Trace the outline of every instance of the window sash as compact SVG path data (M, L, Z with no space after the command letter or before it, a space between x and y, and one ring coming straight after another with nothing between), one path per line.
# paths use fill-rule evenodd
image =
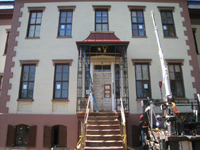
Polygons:
M172 11L162 11L160 12L162 25L163 27L163 31L164 37L174 37L176 36L174 22L173 18L173 14Z
M184 91L183 78L181 66L180 64L169 64L168 66L169 72L169 76L171 89L173 96L178 97L184 97L185 95Z
M20 94L20 98L23 99L32 99L33 97L34 88L35 72L35 65L24 65L22 66L21 81Z
M17 126L16 135L16 141L15 139L16 143L15 141L16 145L17 146L28 146L28 142L29 134L29 126L21 125L19 126ZM27 133L25 132L25 128L27 128L28 129ZM22 131L19 132L19 128L22 128Z
M149 68L149 64L135 64L135 71L136 87L136 92L137 98L144 98L151 97L150 83Z
M146 36L145 27L144 19L143 10L136 10L138 11L132 10L131 13L132 30L132 35L135 36Z
M67 64L59 64L55 65L55 71L54 86L54 99L68 99L68 95L69 83L69 65Z
M42 19L42 11L32 11L30 14L29 18L29 22L28 27L27 37L40 37L40 31Z
M60 11L59 27L59 28L58 36L71 36L72 30L72 23L73 15L73 11Z
M5 47L4 54L7 54L8 44L10 35L10 31L7 32L7 37Z
M95 13L95 31L108 31L108 10L96 10ZM100 21L97 20L100 19Z

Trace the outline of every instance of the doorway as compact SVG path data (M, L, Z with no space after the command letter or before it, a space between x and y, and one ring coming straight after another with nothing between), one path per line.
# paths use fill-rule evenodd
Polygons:
M111 112L112 110L112 104L111 83L111 65L95 65L94 68L94 74L93 78L94 82L94 92L98 109L101 112Z

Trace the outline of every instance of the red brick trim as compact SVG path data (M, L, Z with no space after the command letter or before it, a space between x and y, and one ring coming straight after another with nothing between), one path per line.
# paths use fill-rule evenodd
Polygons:
M15 39L18 35L19 37L19 31L17 31L17 28L20 27L21 23L20 21L19 23L19 17L23 16L22 15L22 11L21 13L20 10L24 5L24 3L22 2L19 2L15 3L15 8L14 10L12 24L10 36L10 41L8 45L7 55L5 65L4 74L3 85L1 93L0 102L0 112L3 113L8 113L8 109L6 106L6 102L10 100L10 96L8 94L8 90L11 89L12 85L12 84L9 83L9 79L12 78L13 78L13 72L11 72L11 68L14 67L15 63L16 62L12 61L12 58L16 56L16 52L14 49L15 45L16 47L18 43Z
M194 77L195 81L192 84L194 89L195 87L197 92L197 93L194 93L194 98L197 98L197 95L195 94L200 93L200 81L199 74L200 76L198 62L196 54L195 44L192 30L191 26L190 17L189 15L187 2L180 1L179 6L184 10L181 12L181 16L184 17L183 25L186 29L186 31L184 31L185 36L187 36L188 37L186 41L186 45L190 46L189 47L188 51L188 55L191 56L191 60L189 60L189 65L193 67L193 70L191 72L191 76Z

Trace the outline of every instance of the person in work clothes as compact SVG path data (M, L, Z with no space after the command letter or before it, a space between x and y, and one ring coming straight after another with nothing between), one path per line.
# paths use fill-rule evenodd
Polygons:
M145 140L144 136L145 132L147 136L148 134L148 126L146 118L145 119L144 115L141 115L140 117L140 121L139 126L141 130L142 144L143 149L145 145Z
M156 116L157 120L156 123L156 127L160 129L163 128L164 128L164 120L161 119L163 118L159 115Z

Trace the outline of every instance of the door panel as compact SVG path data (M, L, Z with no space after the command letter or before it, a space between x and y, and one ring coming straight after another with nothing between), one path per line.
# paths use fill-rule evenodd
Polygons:
M99 73L94 73L94 92L97 104L98 110L101 111L107 112L112 111L112 100L111 96L110 98L105 98L104 95L104 84L111 84L111 73L103 73L103 72L101 73L97 72Z

